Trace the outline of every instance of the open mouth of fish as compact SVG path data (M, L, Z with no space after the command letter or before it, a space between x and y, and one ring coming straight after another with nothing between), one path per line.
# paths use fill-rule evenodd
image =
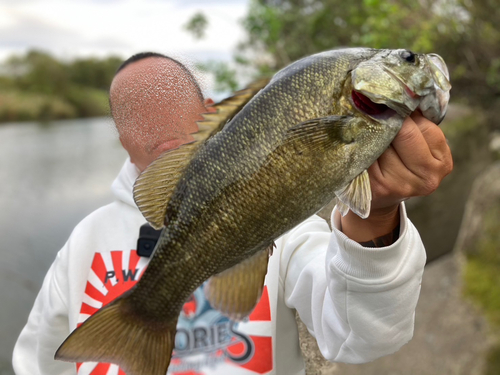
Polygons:
M378 118L385 117L389 117L397 113L397 112L386 105L377 103L374 102L360 92L358 91L352 90L351 97L352 95L352 100L357 109L366 114L370 116Z
M390 109L389 107L385 105L372 102L368 97L364 95L359 92L352 90L352 98L354 103L358 109L365 113L369 115L379 115Z

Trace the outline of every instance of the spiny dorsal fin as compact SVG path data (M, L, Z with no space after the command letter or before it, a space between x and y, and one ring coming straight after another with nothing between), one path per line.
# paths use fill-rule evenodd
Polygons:
M222 129L226 123L230 121L257 93L269 83L270 78L261 78L261 79L254 81L245 88L236 92L231 96L221 101L213 106L217 111L203 114L204 120L197 122L200 129L211 129L211 135L213 135Z
M268 83L269 79L265 78L254 82L244 89L237 92L231 97L223 100L212 107L218 111L203 114L204 120L198 122L199 131L191 135L196 141L181 146L176 149L168 151L159 156L139 177L134 184L134 200L145 218L155 229L162 229L164 223L168 202L181 175L199 146L211 136L220 131L229 120L259 91Z
M239 321L251 313L261 296L263 289L265 276L267 272L268 260L272 252L274 243L264 250L260 251L231 268L211 277L204 287L205 296L212 306L226 316L233 320Z
M134 185L133 194L135 202L145 218L155 229L160 229L164 226L167 204L182 173L202 141L203 140L185 144L176 149L166 152L161 155L151 164L146 169L138 178Z
M340 212L344 217L350 209L359 216L364 219L368 217L370 213L372 195L371 190L369 176L367 170L365 170L342 189L335 192L338 199L337 205Z

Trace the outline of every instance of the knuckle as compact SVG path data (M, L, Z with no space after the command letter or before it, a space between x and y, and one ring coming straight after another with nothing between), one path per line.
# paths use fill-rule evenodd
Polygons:
M441 179L434 175L429 177L425 180L425 183L422 190L423 195L428 195L434 192L439 187Z
M435 170L436 168L437 161L433 158L427 158L421 161L420 162L420 168L417 173L419 172L419 175L425 176L427 174L431 171Z
M432 137L433 139L444 140L445 140L445 136L442 130L439 126L435 125L427 127L422 131L422 132L426 134L428 137Z
M443 172L443 176L445 176L451 173L453 170L454 164L453 166L453 161L447 161L443 163L443 169L442 167Z
M433 138L437 141L441 143L446 143L446 138L444 133L440 127L436 126L429 128L429 132L431 132Z
M396 187L394 192L399 196L401 197L408 198L414 196L415 196L415 190L414 185L407 181L401 181L397 188Z
M401 129L396 137L395 141L397 141L403 143L409 143L414 141L416 136L416 132L418 128L410 127L403 127Z
M436 138L441 144L446 145L447 145L447 142L446 137L442 130L438 127L437 129L439 130L436 135Z
M405 197L412 197L417 195L416 192L415 187L412 185L414 184L406 183L402 185L401 191L401 195Z
M374 181L372 184L372 197L375 198L384 198L388 196L388 190L386 186L380 181Z
M454 163L452 155L450 150L448 156L445 161L446 172L448 172L445 174L448 174L452 172L454 168ZM448 149L449 151L449 148Z

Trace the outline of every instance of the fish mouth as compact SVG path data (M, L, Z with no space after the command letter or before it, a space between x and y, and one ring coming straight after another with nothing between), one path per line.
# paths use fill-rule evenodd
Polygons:
M384 104L376 103L371 100L366 96L360 92L353 89L351 95L353 103L358 110L364 113L369 116L377 119L381 119L391 117L398 113L392 109L388 106Z

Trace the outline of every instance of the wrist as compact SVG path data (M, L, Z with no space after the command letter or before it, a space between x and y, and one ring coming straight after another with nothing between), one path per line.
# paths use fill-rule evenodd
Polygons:
M390 245L398 238L399 232L396 233L400 221L399 204L396 205L372 210L368 218L362 219L351 211L345 216L340 218L341 231L349 238L365 246L377 246L379 244ZM373 243L372 245L368 243Z

